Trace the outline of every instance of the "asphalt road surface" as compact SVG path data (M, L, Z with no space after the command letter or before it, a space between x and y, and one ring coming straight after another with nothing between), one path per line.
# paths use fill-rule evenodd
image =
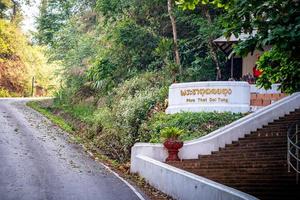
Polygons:
M127 185L86 154L79 145L71 143L66 135L59 128L52 124L45 118L25 105L26 99L0 99L0 200L136 200L140 199Z

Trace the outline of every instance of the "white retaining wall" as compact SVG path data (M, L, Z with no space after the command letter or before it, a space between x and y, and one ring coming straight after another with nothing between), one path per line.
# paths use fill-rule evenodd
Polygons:
M137 157L140 168L139 173L141 176L145 177L150 184L159 189L163 192L167 194L172 194L172 197L178 200L240 200L257 200L257 198L232 188L223 185L202 177L196 175L160 162L146 156L138 155Z

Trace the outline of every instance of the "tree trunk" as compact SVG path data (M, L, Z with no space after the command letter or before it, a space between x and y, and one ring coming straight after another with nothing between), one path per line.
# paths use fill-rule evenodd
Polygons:
M18 12L19 6L18 2L14 0L11 1L13 5L12 8L12 13L11 20L12 22L16 20Z
M171 22L173 34L174 47L175 55L175 59L176 63L179 67L179 74L182 74L182 69L181 65L179 52L178 48L177 35L177 31L175 17L173 15L173 0L168 0L168 12Z
M212 58L216 66L216 80L220 80L222 78L221 75L221 71L219 62L217 56L216 50L215 48L212 40L211 39L208 43L208 47Z
M208 42L208 46L210 54L216 66L216 80L219 80L223 77L221 77L221 72L220 65L217 55L217 50L214 45L213 42L213 38L210 37ZM211 16L209 12L209 9L207 7L203 8L205 9L205 15L210 26L212 23L212 21Z

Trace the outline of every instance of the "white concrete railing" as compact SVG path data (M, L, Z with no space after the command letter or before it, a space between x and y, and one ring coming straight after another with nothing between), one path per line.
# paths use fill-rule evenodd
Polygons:
M207 200L257 200L257 198L232 188L223 185L210 180L185 171L155 160L146 156L138 155L136 158L138 162L139 168L139 174L144 177L153 186L157 188L163 192L170 195L174 198L178 200L196 200L200 199Z
M198 155L205 155L209 154L213 151L217 151L220 147L224 147L225 145L237 140L241 137L244 137L244 135L256 130L282 116L300 107L300 92L293 94L259 110L240 119L207 135L200 138L184 143L183 149L180 149L179 156L182 159L193 159L198 158ZM167 156L167 152L164 149L162 144L141 143L137 143L132 147L131 160L131 171L136 173L139 169L138 170L136 166L136 161L135 159L137 155L144 155L159 161L164 161Z
M274 94L281 93L281 90L279 88L280 84L273 84L271 85L271 89L267 89L266 91L266 89L257 87L256 84L250 84L250 92L252 93L267 94Z

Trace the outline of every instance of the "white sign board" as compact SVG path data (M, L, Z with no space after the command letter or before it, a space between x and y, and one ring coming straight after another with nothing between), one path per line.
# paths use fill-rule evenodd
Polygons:
M169 89L169 104L166 113L171 114L181 112L183 111L188 112L211 112L215 111L218 112L223 112L244 113L250 111L250 86L248 82L232 81L213 81L209 82L196 82L184 83L172 84Z

